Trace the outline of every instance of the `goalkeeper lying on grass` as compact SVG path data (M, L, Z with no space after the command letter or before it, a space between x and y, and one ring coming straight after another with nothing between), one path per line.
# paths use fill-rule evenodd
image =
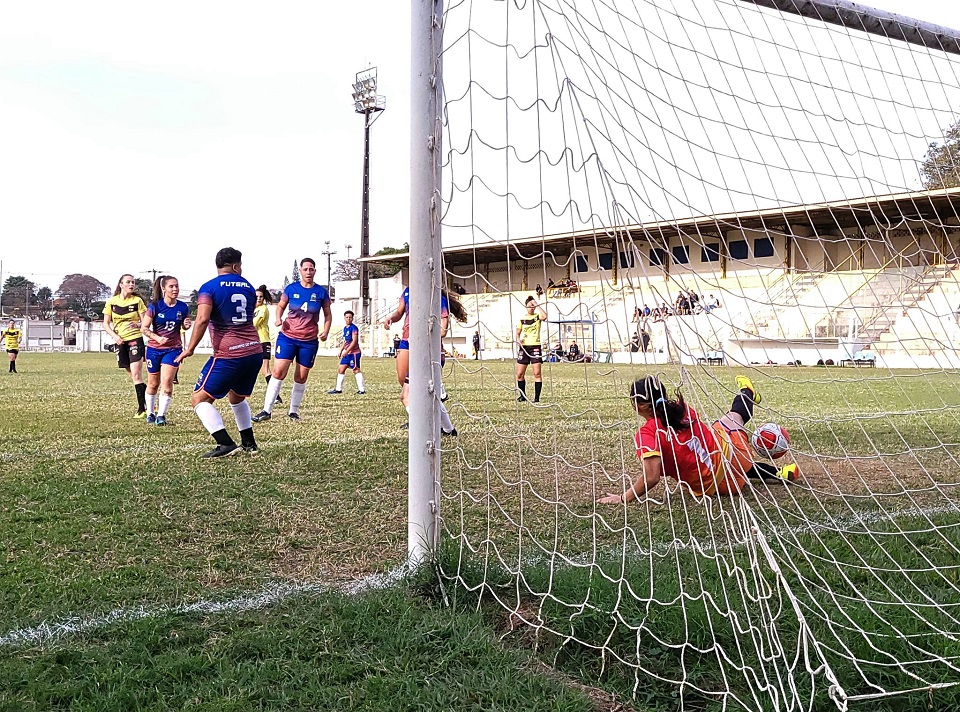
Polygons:
M710 426L701 421L697 413L687 405L678 388L674 400L669 398L665 388L657 377L650 375L632 384L630 396L636 412L647 420L635 436L637 452L643 466L643 473L623 493L607 495L596 500L603 505L635 501L658 483L664 474L688 485L695 495L738 494L748 478L795 480L798 475L797 464L790 464L778 469L772 464L754 462L748 435L743 426L752 418L754 405L761 403L761 396L747 377L737 376L738 391L728 412Z

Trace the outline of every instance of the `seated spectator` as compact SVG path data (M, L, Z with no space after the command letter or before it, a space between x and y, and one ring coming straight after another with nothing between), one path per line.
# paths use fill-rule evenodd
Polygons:
M643 311L643 315L647 317L651 316L652 312L650 308L647 304L644 304Z
M573 362L578 361L582 358L578 344L572 341L567 351L567 360Z
M539 299L543 297L543 290L539 282L536 286L535 291L537 298Z
M709 313L720 306L719 301L714 294L710 294L708 299L707 299L703 310L707 313Z

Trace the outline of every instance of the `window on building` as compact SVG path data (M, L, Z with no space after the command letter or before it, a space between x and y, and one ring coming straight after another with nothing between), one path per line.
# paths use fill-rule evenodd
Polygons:
M716 243L710 243L703 246L701 250L701 262L712 262L719 261L720 257L720 242Z
M690 262L689 253L689 246L685 245L677 245L672 248L672 254L674 263L679 264L686 264Z
M612 270L613 266L613 253L600 253L598 256L599 268L602 270Z
M621 269L626 269L633 268L635 264L635 260L633 251L621 251L619 254L620 265Z
M769 237L755 239L753 249L755 258L772 257L775 255L773 240Z
M749 250L746 240L736 240L730 242L728 246L729 248L729 255L732 259L741 260L747 260L749 257Z
M580 273L589 271L589 264L587 256L579 254L575 255L575 272Z
M667 251L661 248L654 248L649 251L649 264L652 266L663 266L667 263L668 255Z

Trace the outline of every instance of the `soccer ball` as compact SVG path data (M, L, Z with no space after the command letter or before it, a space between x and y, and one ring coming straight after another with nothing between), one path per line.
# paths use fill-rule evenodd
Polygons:
M773 459L781 458L789 449L790 445L789 433L782 427L774 423L766 423L757 427L751 438L751 443L756 452L763 456Z

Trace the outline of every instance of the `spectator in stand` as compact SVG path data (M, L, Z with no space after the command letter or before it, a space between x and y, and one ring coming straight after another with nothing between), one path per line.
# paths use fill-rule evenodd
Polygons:
M642 313L644 317L650 317L652 313L652 311L650 307L646 304L645 303L643 309Z
M640 350L641 340L640 334L638 332L634 332L633 336L630 342L630 352L635 353Z
M538 299L538 300L542 298L544 293L543 289L539 283L536 285L535 292Z
M651 339L650 335L645 329L641 329L640 338L641 344L641 348L644 353L648 352Z
M581 360L581 355L580 350L578 345L574 340L570 345L567 351L567 357L569 361L574 362Z
M632 322L639 324L642 319L642 313L639 307L635 307L632 319Z
M719 301L714 294L710 294L708 299L706 301L704 308L705 312L709 313L720 306Z

